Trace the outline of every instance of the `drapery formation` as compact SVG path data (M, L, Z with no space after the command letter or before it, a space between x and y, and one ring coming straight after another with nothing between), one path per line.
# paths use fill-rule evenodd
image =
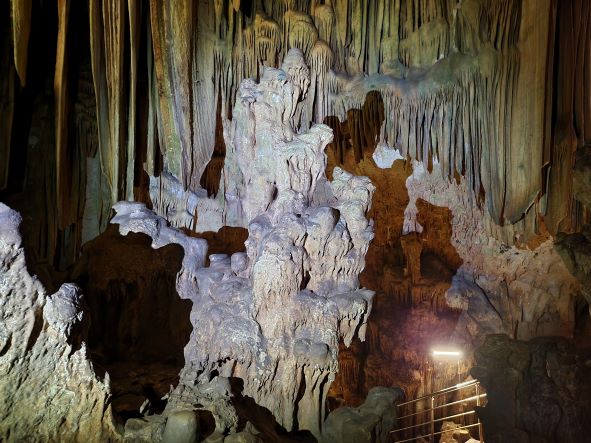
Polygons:
M223 122L231 116L237 86L243 78L259 76L263 65L277 66L292 46L301 49L311 70L311 84L305 101L294 116L296 127L302 130L337 117L342 121L363 104L369 91L379 91L386 110L378 137L410 158L443 164L441 170L450 180L463 175L469 180L474 204L484 204L497 227L492 234L512 225L509 232L526 234L538 231L541 214L550 233L579 226L587 211L573 198L570 173L576 150L591 143L591 25L591 10L586 1L526 0L337 0L175 1L59 0L50 4L12 0L0 14L3 51L0 60L0 187L9 197L26 187L32 167L11 167L23 153L26 164L42 161L39 149L53 152L41 168L56 215L45 223L54 226L51 245L37 252L50 261L70 250L74 256L80 245L104 229L112 203L119 200L145 200L145 174L156 176L163 170L175 177L185 191L197 192L203 184L214 190L225 150L221 135ZM47 106L52 127L33 149L30 141L14 135L18 129L33 134L40 121L23 121L16 111L26 95L42 96L49 77L53 83L53 103ZM52 47L55 54L55 69L51 76L34 72L27 54ZM375 122L360 122L358 139L374 133ZM41 21L53 21L53 25L37 26ZM47 244L46 234L35 243Z

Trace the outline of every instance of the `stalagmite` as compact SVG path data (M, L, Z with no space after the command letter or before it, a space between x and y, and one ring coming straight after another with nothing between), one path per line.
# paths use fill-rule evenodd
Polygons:
M152 238L154 247L173 242L184 245L185 259L177 283L179 295L194 301L191 317L194 328L192 337L185 350L185 364L179 385L171 395L169 413L181 407L187 396L192 395L213 412L219 431L234 429L232 416L225 415L213 405L227 397L227 377L242 377L244 393L272 412L279 423L289 430L300 427L320 436L326 393L337 369L337 352L339 337L349 346L356 334L363 340L373 292L359 288L358 275L364 267L364 257L373 235L373 224L366 219L374 187L367 178L354 176L343 171L335 171L333 183L328 184L324 176L326 157L323 152L332 135L328 127L316 124L307 132L295 134L292 119L298 101L303 100L309 81L309 71L299 50L291 50L280 69L266 68L259 85L248 79L242 83L231 128L227 131L228 158L226 179L237 180L224 185L225 217L249 228L246 253L209 255L210 267L203 268L206 250L203 240L192 238L165 226L165 221L138 204L120 203L115 206L120 232L144 232ZM202 398L205 392L213 394L209 401ZM199 212L198 217L210 215L206 212Z
M0 307L4 320L0 326L0 435L2 439L30 440L32 431L38 440L101 441L111 438L117 438L112 414L108 404L109 391L108 380L101 381L97 378L89 361L85 341L89 320L83 295L75 285L63 284L55 294L48 294L37 278L27 272L19 227L22 218L15 212L0 202L0 268L3 278L0 288ZM76 422L75 426L63 425Z
M468 378L474 350L490 335L502 333L521 341L551 334L585 344L590 338L588 250L591 194L591 5L587 0L130 0L48 1L12 0L0 4L0 198L21 215L0 204L0 320L0 380L0 440L64 440L157 441L181 438L210 441L280 441L307 437L321 441L386 441L401 392L377 386L400 386L410 398ZM464 361L447 367L432 360L431 348L441 342L463 350ZM552 417L576 418L566 401Z

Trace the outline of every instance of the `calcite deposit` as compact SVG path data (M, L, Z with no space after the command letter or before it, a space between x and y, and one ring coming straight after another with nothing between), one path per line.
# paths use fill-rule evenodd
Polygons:
M153 249L177 243L185 252L176 280L178 296L192 301L190 317L193 330L184 350L184 364L178 384L170 394L164 415L169 421L151 419L144 427L137 421L130 422L121 438L138 438L161 436L166 441L181 430L174 430L177 414L198 409L211 411L217 433L239 432L239 414L232 404L234 395L248 397L271 412L279 425L288 431L306 429L321 438L326 396L338 369L338 346L340 339L348 346L355 336L363 340L374 292L360 287L358 277L365 264L364 258L373 235L373 223L366 218L374 188L368 179L335 169L332 183L325 178L326 158L323 150L332 138L332 131L325 125L312 126L308 131L298 133L292 120L309 82L309 72L298 49L289 52L282 70L268 68L258 84L248 80L243 83L232 127L228 129L229 156L226 169L233 180L225 179L223 219L249 228L245 253L207 255L207 241L184 234L140 203L122 202L116 204L112 223L118 225L120 234L141 233L150 236ZM103 393L103 403L109 394L108 375L103 384L97 380L85 355L84 299L75 286L65 285L44 304L43 317L65 348L79 346L78 362L86 370L74 375L96 381L90 394ZM31 306L42 287L32 279L30 291L14 288L7 281L8 301L12 292L23 295L31 292L31 302L19 307L27 317L36 310ZM45 330L33 316L30 327L33 333L45 340ZM86 411L95 421L94 426L99 429L101 417L91 410ZM15 242L20 240L16 233L18 225L14 220L10 228ZM16 213L6 208L7 217L17 220ZM7 401L7 410L13 407L11 391ZM31 368L24 367L16 374L28 374ZM20 249L21 272L25 272L22 253ZM104 292L109 283L103 283L97 289ZM7 423L6 432L17 432ZM81 267L92 270L91 261ZM196 217L208 216L207 210ZM15 331L28 329L24 324ZM4 346L10 346L10 334Z
M262 75L260 85L248 80L241 86L232 124L227 130L229 151L224 174L225 219L231 224L247 226L249 233L245 253L211 255L209 267L203 267L207 247L205 241L191 238L167 226L166 220L148 211L141 204L119 203L114 207L117 213L112 222L119 225L120 233L141 232L151 236L154 248L174 241L185 248L185 259L177 281L178 295L193 301L191 319L194 329L185 351L185 363L179 385L170 395L169 408L194 407L198 401L213 411L218 432L237 431L237 417L220 408L220 403L228 402L231 395L230 379L242 379L242 395L253 398L257 404L271 411L284 429L307 429L319 437L325 415L324 404L329 387L338 369L338 343L341 338L348 345L356 334L363 340L373 292L359 287L358 275L364 267L364 257L373 235L372 224L366 218L374 188L368 179L337 170L332 182L327 182L324 173L326 162L324 148L332 139L332 131L323 124L297 134L291 119L306 91L309 73L300 50L291 50L281 70L269 68Z
M49 294L35 276L31 276L28 271L19 228L22 219L16 212L0 202L0 334L0 441L104 441L110 438L117 440L111 409L108 405L109 393L108 379L101 380L97 377L89 360L85 341L89 323L89 319L83 295L75 285L63 284L55 294Z
M314 441L383 439L395 422L389 408L400 399L423 395L469 377L475 350L495 334L507 334L508 346L537 355L554 355L551 346L591 344L590 296L591 2L584 0L62 0L52 1L12 0L0 3L0 200L12 209L1 206L0 250L0 440L101 440ZM437 362L430 351L441 346L462 350L461 361ZM539 412L554 411L551 388ZM558 425L550 438L559 442L566 429ZM534 341L543 336L561 337L551 345ZM452 438L456 423L446 423L445 438ZM569 350L554 368L568 366ZM491 401L489 416L504 405Z

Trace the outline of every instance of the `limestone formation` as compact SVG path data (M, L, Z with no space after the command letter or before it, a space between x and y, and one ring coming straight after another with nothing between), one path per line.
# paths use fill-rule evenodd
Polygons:
M476 365L471 371L487 390L487 406L477 409L487 433L487 441L494 442L512 441L519 442L550 441L577 442L586 439L590 431L590 412L587 396L590 389L589 382L588 349L582 349L565 339L544 337L525 342L512 340L502 335L490 335L476 353Z
M248 227L249 235L244 253L210 255L210 267L203 267L206 251L206 243L166 226L166 221L147 210L142 204L118 203L113 221L122 233L141 232L151 236L154 248L172 242L182 244L186 255L177 282L178 295L193 301L191 319L194 329L185 351L185 363L179 385L171 395L167 408L195 407L197 401L214 414L218 432L237 431L235 413L228 413L232 379L242 379L241 394L253 398L257 404L271 411L280 425L287 429L308 429L319 437L322 427L326 394L337 370L338 343L341 338L348 345L357 334L363 340L373 292L359 287L358 276L364 266L364 257L373 235L372 224L366 218L374 188L369 180L338 170L333 173L335 179L328 184L324 175L326 160L323 150L333 135L325 125L314 126L307 132L297 133L291 118L306 89L308 71L300 52L293 50L287 57L282 70L267 68L258 85L248 79L243 83L236 107L229 145L225 190L225 219Z
M48 294L36 277L30 275L27 269L19 228L22 218L15 212L0 202L0 309L2 320L0 327L0 439L4 441L104 441L110 438L118 440L109 404L109 380L99 381L89 360L85 341L89 319L85 308L84 297L76 286L65 283L55 294Z
M46 297L42 285L27 273L18 232L18 214L2 205L3 262L10 279L4 279L3 315L16 318L3 333L2 354L6 375L3 379L5 411L12 411L3 419L3 433L10 435L82 438L80 432L93 432L97 441L114 432L114 438L137 439L161 438L165 441L194 441L199 430L194 410L201 408L213 413L217 433L238 432L238 415L232 403L234 395L250 397L261 407L268 409L285 430L307 429L320 438L325 415L324 405L328 389L338 369L338 344L341 339L348 346L356 335L363 339L374 292L360 288L358 276L364 266L364 257L373 236L373 223L366 218L374 188L369 180L338 169L333 172L333 182L326 182L324 149L333 136L324 124L298 134L292 119L305 92L309 73L300 52L293 50L286 59L283 71L269 68L258 85L245 80L237 109L234 128L257 127L250 139L231 131L243 144L236 144L231 151L239 160L252 153L261 161L239 162L240 181L226 187L225 199L239 203L235 207L225 205L224 219L234 218L249 228L246 253L211 254L206 268L207 241L184 234L140 203L117 202L113 221L123 236L131 232L149 235L153 249L176 243L185 251L175 284L179 297L193 301L190 319L194 329L184 351L185 363L178 386L170 393L163 420L130 421L123 432L114 425L105 428L112 409L105 403L109 394L109 377L100 383L86 354L87 311L83 296L75 285L64 284L56 294ZM53 399L58 409L45 416L24 415L31 400L26 393L37 388L39 401ZM85 400L68 409L67 385L83 379ZM41 385L22 383L10 377L31 376L40 364L44 368L35 374ZM64 385L57 399L42 390ZM70 423L63 430L57 423L62 417ZM39 432L33 428L33 420L42 424ZM80 413L89 418L83 428ZM382 433L392 424L379 425ZM383 405L391 408L394 396ZM241 380L240 391L236 392L236 380ZM383 408L372 412L381 417ZM92 261L82 266L93 269ZM95 283L110 288L109 283Z
M548 335L571 336L574 323L573 304L580 284L572 277L553 248L552 240L542 237L534 249L525 246L509 248L488 235L486 226L492 222L483 211L466 203L470 198L466 183L454 184L441 179L438 171L439 165L435 165L432 173L425 171L424 166L417 163L407 183L411 201L405 213L405 226L419 226L415 210L408 211L414 201L421 198L436 205L450 208L453 215L451 241L462 261L447 296L449 303L453 306L465 310L466 315L458 326L458 333L462 329L474 338L488 328L494 329L502 323L502 329L496 332L504 332L516 338L527 340L535 336ZM483 316L487 316L489 320L483 322Z
M53 5L34 5L29 1L10 1L2 11L2 47L0 143L0 189L7 188L12 128L20 127L23 115L13 117L19 84L30 87L28 49L46 53L57 50L50 74L40 74L35 64L32 91L41 98L46 75L53 81L55 115L51 115L53 132L42 141L49 148L32 152L28 162L38 162L51 151L50 159L41 170L48 175L56 215L50 213L49 254L72 264L91 225L94 236L106 228L105 212L119 199L145 201L146 171L153 183L166 174L185 194L201 196L204 186L213 194L226 150L222 128L229 125L243 78L260 78L269 66L278 69L290 50L298 47L309 72L306 84L298 84L293 93L309 92L303 101L284 115L298 129L307 129L314 123L333 123L351 118L357 122L348 137L357 148L371 142L376 130L381 145L421 162L440 161L442 174L449 179L465 176L476 204L484 204L493 223L492 236L512 240L511 230L527 236L539 231L533 222L539 214L545 215L550 233L578 226L585 209L572 204L573 188L569 173L577 150L589 144L589 73L587 52L591 9L584 0L567 0L556 6L552 1L516 0L433 1L413 0L256 1L176 2L163 5L157 1L117 2L94 0L80 4L65 0ZM80 119L80 108L72 105L87 93L76 84L90 70L92 106L83 109L96 124L89 147L72 128ZM366 95L379 92L384 108L358 118ZM30 24L38 18L57 16L57 29L39 29L39 38ZM152 187L152 200L170 201L170 186ZM194 211L175 200L178 210ZM30 242L42 252L45 242ZM394 155L379 149L377 158ZM168 208L155 208L165 217ZM16 141L26 147L26 139ZM34 208L41 215L45 208Z
M0 440L106 440L153 441L197 438L212 442L362 439L383 434L393 418L369 413L397 400L394 392L373 387L401 387L409 398L442 388L468 375L476 347L498 332L520 341L548 335L574 339L580 345L591 342L589 245L591 153L591 2L584 0L85 0L11 0L0 4L0 200L20 213L0 207ZM439 343L462 348L466 359L452 368L434 364L429 351ZM544 437L537 415L558 416L548 394L538 412L526 412L522 429ZM534 355L552 355L554 344L500 344Z

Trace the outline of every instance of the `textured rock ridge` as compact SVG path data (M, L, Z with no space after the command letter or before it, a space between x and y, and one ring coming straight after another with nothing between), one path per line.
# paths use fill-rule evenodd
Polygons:
M54 294L47 294L40 282L27 271L19 230L20 216L5 205L0 203L0 319L0 427L0 441L93 441L118 440L109 403L109 391L108 380L99 381L87 356L85 340L89 319L83 296L75 285L65 284Z

